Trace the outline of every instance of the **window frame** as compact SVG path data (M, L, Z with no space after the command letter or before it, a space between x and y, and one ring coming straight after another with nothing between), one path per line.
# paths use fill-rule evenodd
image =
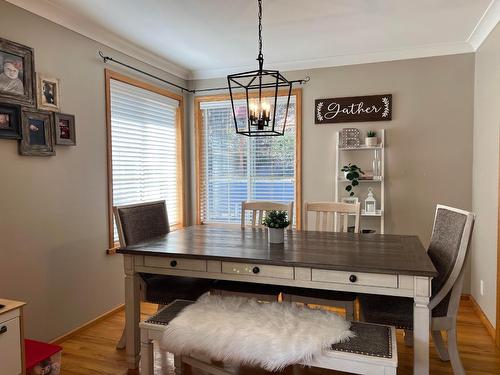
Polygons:
M185 166L184 119L184 98L183 96L153 85L105 68L105 92L106 112L107 164L107 194L108 238L108 247L107 254L114 254L119 247L119 241L114 241L113 218L113 181L112 158L111 104L111 80L115 80L124 83L179 101L179 105L176 111L176 134L177 158L178 162L177 167L177 190L179 210L179 224L171 227L171 231L185 226L185 193L184 184Z
M201 164L202 158L202 131L201 126L203 125L202 112L200 106L202 102L226 101L231 99L229 95L226 94L222 95L198 96L194 98L195 140L195 154L196 198L195 207L196 205L196 225L234 225L232 224L203 224L201 218L201 204L202 168ZM302 90L299 88L292 89L291 96L296 96L296 113L295 136L295 198L294 207L296 219L295 224L298 231L302 228ZM246 98L245 93L233 94L233 98L237 100ZM265 97L274 96L274 91L265 91L261 93ZM288 96L288 90L278 90L278 96ZM256 97L257 95L248 96Z

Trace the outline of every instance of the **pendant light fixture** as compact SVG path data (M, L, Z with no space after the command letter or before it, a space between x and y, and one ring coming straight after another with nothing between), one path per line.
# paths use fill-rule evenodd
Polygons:
M248 136L275 136L284 135L287 121L292 85L293 81L289 81L277 70L268 70L263 67L264 60L262 52L262 0L258 0L258 33L259 51L257 59L258 63L258 69L250 71L228 75L227 77L236 132ZM245 89L246 111L235 108L235 101L238 100L237 96L233 91L236 89ZM278 96L282 96L286 101L286 106L281 105L278 110ZM283 87L283 92L279 92L279 87Z

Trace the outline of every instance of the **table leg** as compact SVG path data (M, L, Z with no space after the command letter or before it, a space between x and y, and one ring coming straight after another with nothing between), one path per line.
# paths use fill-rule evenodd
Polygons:
M430 278L420 278L416 278L416 286L415 290L413 318L414 330L414 375L429 375L429 350L430 336L429 332L431 315L429 307L430 285Z
M126 331L126 352L127 362L129 369L135 369L138 367L140 356L140 331L139 327L140 313L140 283L139 276L134 269L134 257L131 255L124 255L125 281L125 309Z

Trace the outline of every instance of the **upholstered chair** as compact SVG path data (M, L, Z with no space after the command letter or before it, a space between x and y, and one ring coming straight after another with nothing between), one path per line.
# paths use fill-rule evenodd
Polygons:
M120 247L134 245L158 237L166 235L170 232L170 228L165 201L157 201L130 205L118 206L113 208L114 214L119 236ZM168 304L177 299L191 300L195 300L203 294L209 291L213 283L211 280L174 276L141 274L141 297L144 301L157 304L161 307ZM125 330L116 348L121 349L125 347Z
M456 322L463 284L465 263L474 221L474 215L469 212L449 207L438 205L436 211L431 241L428 250L428 254L440 275L432 280L432 294L429 306L432 312L431 333L440 358L444 361L450 361L455 374L465 374L460 358L457 346ZM362 320L373 323L394 325L398 328L405 330L405 341L408 345L412 345L413 315L413 300L408 298L367 295L359 296ZM446 331L448 340L446 347L442 337L442 331Z

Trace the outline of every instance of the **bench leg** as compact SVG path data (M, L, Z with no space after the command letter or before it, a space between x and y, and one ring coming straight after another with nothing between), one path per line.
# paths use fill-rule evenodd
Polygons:
M153 342L149 339L148 334L145 330L141 334L141 358L140 365L141 375L154 375L154 357Z
M183 375L184 373L184 367L181 355L174 355L174 359L175 373L177 375Z

